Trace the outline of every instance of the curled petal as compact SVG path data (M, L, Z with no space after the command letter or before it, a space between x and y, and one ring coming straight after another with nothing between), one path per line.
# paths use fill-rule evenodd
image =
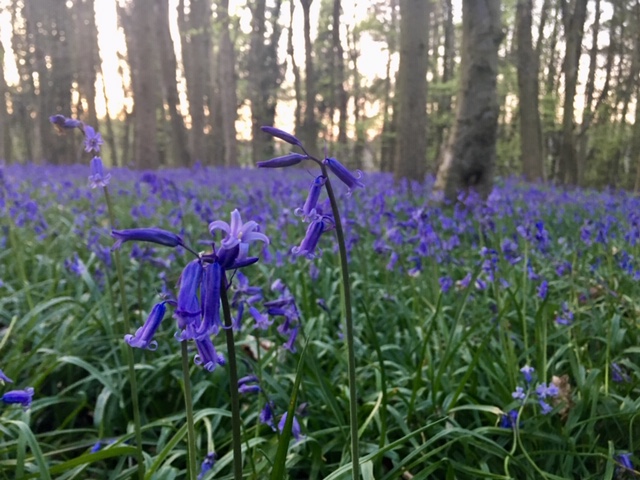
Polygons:
M153 350L157 349L157 342L153 340L153 337L165 315L166 311L165 301L154 306L143 326L136 331L135 335L127 334L124 339L132 347Z
M301 141L291 134L277 128L269 126L262 126L261 129L262 131L282 140L290 144L298 146L302 146Z

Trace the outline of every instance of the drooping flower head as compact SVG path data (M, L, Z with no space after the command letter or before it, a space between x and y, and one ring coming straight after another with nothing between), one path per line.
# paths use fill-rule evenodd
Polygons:
M109 183L111 176L111 174L104 172L103 162L101 158L97 156L92 158L90 165L91 173L89 177L90 186L93 190L98 187L106 187Z
M5 393L0 399L3 403L8 404L17 404L21 405L25 410L31 407L32 400L34 393L34 388L29 387L23 390L13 390Z
M258 231L259 226L255 221L243 222L239 211L236 209L231 212L231 224L221 220L212 221L209 225L209 231L213 235L216 230L224 231L225 235L221 242L221 247L217 252L220 262L224 268L230 268L237 262L241 262L248 258L249 243L256 241L260 241L268 245L269 241L268 237L264 234Z
M81 128L82 130L83 125L81 121L74 119L66 117L60 114L56 114L49 117L49 121L57 128L60 133L66 130L77 128Z
M158 344L153 338L154 335L163 319L166 312L166 302L162 301L154 306L143 326L138 329L134 335L128 334L124 337L125 341L132 347L152 350L156 349Z
M119 249L123 243L130 241L140 241L149 242L171 247L184 246L183 238L172 232L157 228L138 228L136 229L112 230L111 236L117 240L111 249Z
M0 368L0 381L4 382L5 383L13 383L13 382Z

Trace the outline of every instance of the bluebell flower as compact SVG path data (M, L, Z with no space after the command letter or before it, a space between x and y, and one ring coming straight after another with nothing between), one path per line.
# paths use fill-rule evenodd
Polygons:
M209 232L213 235L215 230L222 230L226 234L221 243L222 249L229 251L237 247L239 249L236 257L242 259L246 258L249 244L254 241L261 241L269 245L269 240L267 236L257 231L259 225L254 221L243 223L239 211L236 209L231 212L231 223L229 224L221 220L212 221L209 225ZM222 256L222 251L217 253Z
M149 315L143 326L136 331L135 335L127 334L124 338L127 343L132 347L153 350L157 349L157 342L153 338L153 337L164 317L166 310L165 302L163 301L155 305Z
M619 463L622 468L626 470L634 470L634 467L631 461L631 453L622 453L615 456L615 460Z
M260 312L254 307L250 305L249 312L253 317L255 321L255 328L263 330L267 330L274 320L270 321L268 316Z
M7 383L13 383L13 382L0 368L0 381Z
M611 370L612 380L617 383L629 382L630 380L629 376L622 368L618 363L612 361L611 366Z
M298 164L304 160L309 158L307 157L309 156L296 153L292 153L290 154L273 158L269 160L257 162L257 168L280 168L292 166Z
M300 425L295 415L293 418L292 427L291 433L295 440L298 441L302 438ZM288 413L286 411L282 416L278 424L278 429L282 435L284 429Z
M515 391L512 393L512 397L517 400L523 400L526 398L526 394L524 391L523 387L519 386L517 386Z
M537 292L538 299L539 298L543 300L546 299L548 291L548 282L544 279L538 287Z
M201 337L207 335L216 335L222 326L220 315L221 280L223 273L220 265L217 261L205 266L201 286L202 321L196 332L196 337Z
M260 393L261 389L258 383L259 382L258 378L254 375L250 375L243 377L238 380L238 391L240 394L251 393Z
M538 400L539 405L541 409L541 413L545 415L549 414L553 409L553 407L543 400Z
M100 187L105 187L109 184L111 176L108 172L105 174L102 160L99 156L94 156L90 163L91 174L88 178L90 183L90 187L93 189Z
M112 230L111 236L116 239L112 249L118 249L124 243L130 241L142 241L149 242L171 247L184 246L183 238L172 232L157 228L137 228L135 229Z
M295 326L289 330L289 337L287 341L283 346L283 348L284 348L292 353L296 352L295 342L297 337L298 331L298 326Z
M215 464L217 458L215 452L209 452L206 456L201 465L200 473L198 475L197 480L202 480L208 471L212 469Z
M323 187L326 182L326 177L320 175L315 178L313 183L310 188L307 198L303 207L299 208L294 211L295 215L303 216L305 220L310 221L315 220L318 215L316 211L316 207Z
M301 147L302 145L301 141L291 134L277 128L270 126L262 126L261 129L262 131L282 140L290 144Z
M102 447L102 441L100 440L98 440L92 447L90 450L90 453L97 453Z
M65 129L82 128L83 125L81 121L75 119L69 118L59 114L49 116L49 121L57 128L60 130Z
M274 423L273 401L267 401L264 406L259 415L259 419L260 423L270 426L273 431L277 430Z
M528 365L526 365L520 369L520 371L523 375L527 383L530 383L532 380L532 373L535 372L535 368L532 367Z
M217 352L210 337L206 336L195 340L196 346L198 353L194 358L194 362L197 365L202 365L204 369L212 373L217 365L224 366L226 361L223 355Z
M454 283L450 276L444 276L439 278L439 282L442 293L446 293L453 287Z
M174 315L178 323L178 326L183 332L180 340L193 339L196 335L196 323L202 313L201 306L198 296L202 279L203 272L203 268L199 259L195 259L187 264L181 274L179 281L180 285L178 294L177 305Z
M316 249L321 236L325 232L327 228L325 221L322 218L312 221L307 229L305 236L301 242L300 245L292 248L292 253L296 256L305 256L309 259L313 259L316 254Z
M85 152L100 152L100 148L103 143L103 141L100 133L96 132L94 128L88 125L84 125L85 142Z
M347 195L350 195L354 188L364 188L364 184L359 180L362 176L361 172L357 170L357 176L354 175L335 158L329 157L330 158L325 158L323 162L329 169L335 175L348 187Z
M562 307L562 312L557 316L555 320L557 324L564 325L569 325L573 323L574 318L574 314L568 307L567 302L563 302Z
M518 423L518 410L512 409L506 414L501 415L500 428L514 428Z
M23 390L13 390L5 393L0 399L3 403L8 404L20 404L25 410L31 407L32 400L34 393L34 389L30 387Z

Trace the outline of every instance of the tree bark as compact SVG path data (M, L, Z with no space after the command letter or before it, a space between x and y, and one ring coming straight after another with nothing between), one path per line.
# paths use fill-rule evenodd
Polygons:
M535 181L544 180L544 166L542 148L542 135L539 111L539 95L538 72L539 59L533 47L531 37L533 0L518 0L517 6L516 21L518 57L517 69L518 81L521 153L524 178L529 181Z
M487 197L492 190L496 148L497 122L499 111L496 88L496 82L498 70L498 47L502 39L500 15L500 0L463 0L463 26L461 76L455 122L452 129L449 142L445 149L436 180L436 189L444 191L445 198L454 201L460 191L474 188L482 197Z
M338 140L339 152L340 156L346 152L347 144L347 117L348 95L344 85L345 79L345 70L344 51L340 36L340 17L342 12L340 0L333 0L333 15L332 36L333 52L335 60L335 87L339 117L338 126Z
M313 0L300 0L303 8L304 26L305 56L305 105L301 139L309 151L313 152L317 151L318 124L315 115L316 98L314 65L313 56L313 46L311 40L311 35L310 8Z
M237 98L235 64L235 54L231 40L229 30L229 18L228 14L229 0L221 0L218 9L218 19L221 27L218 68L222 121L222 125L224 140L225 156L225 166L230 167L238 166L237 149L237 143L235 123L237 118Z
M587 0L574 0L570 4L568 0L561 0L562 18L564 28L566 49L563 66L565 89L563 109L562 134L562 140L559 169L559 179L563 184L576 185L578 181L578 170L576 146L574 130L575 126L574 117L574 103L577 85L579 63L584 25L586 17Z
M427 97L428 37L429 11L429 3L422 0L400 0L400 63L398 73L397 95L398 99L398 137L394 167L394 176L396 180L405 178L422 181L426 173L427 125L426 105Z

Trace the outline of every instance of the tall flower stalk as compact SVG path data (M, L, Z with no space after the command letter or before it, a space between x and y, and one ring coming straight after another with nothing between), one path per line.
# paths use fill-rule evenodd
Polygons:
M288 133L271 126L266 126L261 129L271 135L301 149L303 153L293 153L258 163L258 168L280 168L296 165L307 159L314 162L321 168L321 175L314 180L303 208L297 210L296 213L303 216L310 224L300 246L293 248L292 252L297 255L303 255L313 258L321 234L330 229L335 229L338 243L341 271L342 314L345 320L346 331L345 340L347 346L350 426L352 465L352 478L360 479L357 404L356 364L355 360L353 315L346 244L337 201L328 172L339 178L349 189L347 196L356 188L363 188L364 184L360 180L360 171L355 176L336 159L328 156L321 160L309 154L299 139ZM332 215L324 214L318 203L319 197L322 186L326 189Z
M75 119L67 118L61 115L54 115L50 117L50 122L61 132L77 128L81 130L84 136L85 151L94 155L90 163L91 174L89 180L91 188L102 188L107 208L110 226L112 230L116 228L115 223L115 216L108 188L111 175L105 172L100 154L100 149L103 142L101 135L94 128ZM137 471L139 480L144 480L145 467L142 446L142 438L138 392L133 353L131 349L125 347L124 352L127 364L133 413L134 431L136 442L136 457L138 465ZM126 297L124 277L121 258L119 251L114 251L114 259L119 286L123 317L123 327L125 334L131 330L128 305Z

